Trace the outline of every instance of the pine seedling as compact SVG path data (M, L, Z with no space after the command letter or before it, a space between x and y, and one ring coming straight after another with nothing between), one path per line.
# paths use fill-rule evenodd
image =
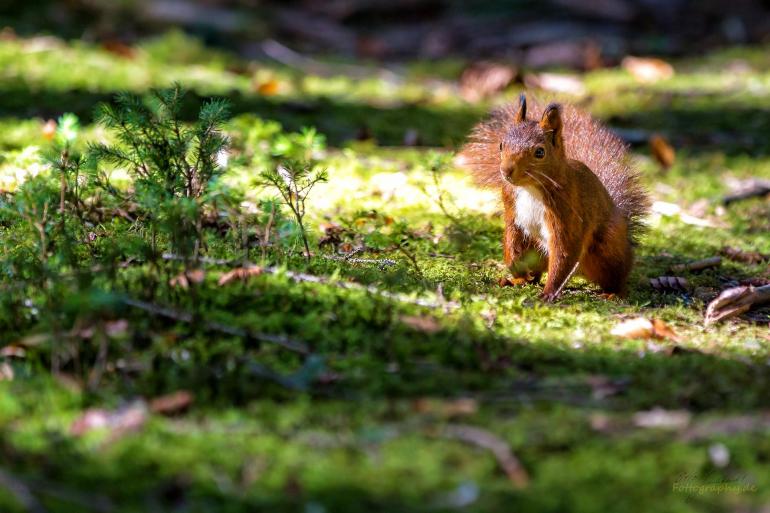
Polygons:
M229 114L229 105L225 100L211 99L201 107L197 120L191 124L182 123L181 114L185 91L176 83L172 88L151 91L147 100L127 93L117 95L114 105L101 105L97 112L97 120L113 133L117 142L113 144L98 144L90 146L90 154L94 159L126 170L134 180L135 198L138 202L144 218L148 220L153 234L153 252L155 248L155 232L159 229L167 235L173 249L186 257L198 254L202 236L202 205L206 200L206 192L210 183L224 171L219 164L219 156L227 151L228 139L221 129ZM110 194L120 197L120 193L110 186L104 174L97 168L94 178Z
M303 161L285 161L260 173L258 181L260 185L274 188L279 192L281 200L291 211L297 223L304 247L306 259L310 260L310 249L306 230L304 224L304 219L306 211L306 202L310 192L316 184L328 181L328 175L326 170L317 168Z

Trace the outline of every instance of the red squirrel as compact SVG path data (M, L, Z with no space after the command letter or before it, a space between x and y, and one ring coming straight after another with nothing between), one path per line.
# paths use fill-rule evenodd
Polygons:
M600 286L605 294L626 295L628 276L633 264L633 246L650 203L637 173L629 166L626 145L615 135L588 114L568 105L550 104L544 108L533 102L529 118L526 96L522 94L517 105L509 105L493 112L490 118L476 125L460 154L460 161L471 170L477 183L501 189L505 224L503 243L504 260L513 277L505 281L511 284L538 282L543 272L547 270L547 278L541 297L548 302L556 299L571 276L578 273Z

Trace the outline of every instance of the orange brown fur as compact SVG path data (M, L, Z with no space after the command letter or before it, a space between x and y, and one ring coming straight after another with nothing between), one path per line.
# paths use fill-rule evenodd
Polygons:
M491 118L477 125L460 155L478 183L485 186L500 187L504 208L505 229L503 241L504 259L516 282L524 280L536 281L546 269L548 276L543 293L544 300L554 300L573 273L578 272L601 287L604 292L625 295L627 291L627 279L633 263L633 242L649 204L648 197L628 163L626 146L620 139L585 113L570 106L527 104L523 94L518 105L509 105L493 113Z

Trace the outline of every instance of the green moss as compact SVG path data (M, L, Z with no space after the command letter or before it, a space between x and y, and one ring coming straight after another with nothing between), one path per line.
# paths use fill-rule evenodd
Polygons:
M767 429L688 438L683 430L636 428L634 413L656 407L691 411L691 425L758 415L770 406L767 326L740 321L709 328L702 326L704 302L692 295L663 295L648 287L648 278L669 274L670 265L717 254L725 244L770 253L770 210L765 200L744 201L722 209L719 199L730 189L724 178L770 177L767 113L760 108L770 95L764 49L737 49L703 59L676 62L675 78L642 86L621 70L597 71L584 76L590 110L615 125L665 133L677 148L676 164L661 172L642 146L632 152L655 199L696 209L716 225L707 229L686 223L679 217L653 217L639 247L629 299L608 302L585 280L574 279L557 305L539 303L540 285L499 289L502 227L495 193L475 189L461 170L443 165L435 183L429 171L436 156L423 148L400 148L406 129L416 128L423 143L451 153L488 106L463 104L446 80L459 70L460 63L415 64L403 84L384 78L320 77L214 52L177 34L142 45L134 59L124 59L84 44L26 39L0 42L0 179L4 191L14 191L30 175L46 173L43 121L70 110L83 117L82 140L112 137L90 122L95 104L122 89L140 92L178 80L194 91L183 108L190 119L202 96L227 95L237 115L225 127L234 145L222 185L236 190L244 210L255 209L245 226L250 237L266 223L267 192L254 186L254 178L287 132L315 125L331 146L314 150L331 181L314 189L307 207L312 241L321 239L320 223L336 223L348 230L346 241L377 249L356 257L394 260L394 265L330 260L320 248L308 263L295 252L296 232L286 216L278 216L275 248L251 247L247 257L264 265L333 278L330 283L297 283L284 271L222 286L217 282L227 267L210 264L195 292L167 286L182 268L172 261L156 265L135 259L146 234L122 217L78 225L97 239L78 248L79 259L114 258L127 264L114 272L61 279L48 303L42 286L26 285L24 298L12 291L35 273L18 274L15 267L34 242L35 228L0 219L0 236L4 240L0 306L3 342L24 349L24 357L2 356L15 373L13 381L0 383L0 447L4 470L26 484L48 511L144 511L434 511L464 509L470 511L723 511L756 509L769 500ZM112 438L107 430L76 438L69 429L86 407L118 408L136 397L150 398L179 389L192 390L196 401L186 415L168 418L153 413L142 429ZM517 491L488 451L440 435L447 422L481 426L507 441L531 476L530 487ZM680 342L617 339L609 332L620 319L640 315L666 320L681 338ZM726 280L762 276L767 267L726 261L719 269L683 275L696 287L718 288ZM675 491L674 484L686 474L702 484L748 480L758 486L755 492L715 494ZM264 341L222 333L221 326L265 334L284 334L309 346L312 359ZM140 298L195 313L197 323L178 322L125 305L124 297ZM127 328L107 338L107 362L95 387L87 384L101 352L97 335L82 334L116 320L128 320ZM209 229L208 256L227 259L243 257L236 236ZM729 465L716 468L709 458L709 445L719 442L730 452ZM473 398L476 410L454 415L441 407L458 398ZM739 75L724 74L724 64L744 58L754 69ZM53 379L51 354L78 355ZM0 485L0 510L23 511L17 500ZM428 308L408 299L455 302L458 308ZM276 95L260 95L257 87L273 79L280 85ZM118 169L112 181L124 191L131 185ZM341 288L334 280L372 287ZM57 193L55 177L40 183ZM352 141L367 131L374 141Z

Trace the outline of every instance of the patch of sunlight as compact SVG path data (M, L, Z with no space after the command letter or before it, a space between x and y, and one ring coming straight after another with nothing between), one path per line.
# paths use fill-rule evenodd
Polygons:
M39 146L28 146L21 150L17 151L10 151L4 154L6 160L0 164L0 191L10 192L14 190L29 177L33 177L45 170L49 169L49 165L42 162Z

